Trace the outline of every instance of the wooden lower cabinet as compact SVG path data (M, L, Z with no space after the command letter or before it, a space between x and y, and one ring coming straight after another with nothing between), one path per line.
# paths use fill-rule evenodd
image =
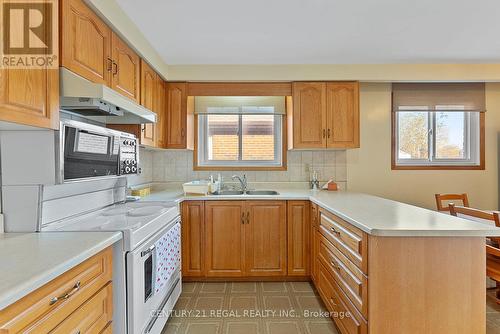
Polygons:
M68 271L11 305L0 311L0 334L24 333L100 333L111 325L113 309L112 304L112 248L109 247Z
M182 242L182 273L184 277L199 277L204 276L205 272L205 254L204 250L205 225L205 221L204 217L205 211L204 201L188 201L183 203L182 204L182 222L181 226Z
M182 238L183 278L193 279L208 277L286 277L288 272L287 260L290 249L287 249L287 201L278 201L266 200L262 201L187 201L182 204ZM307 266L302 258L296 262L302 267ZM304 242L300 241L301 250L296 253L302 255ZM303 233L297 233L301 238Z
M244 248L245 240L244 236L245 224L245 203L241 201L207 201L205 204L205 252L206 276L211 277L234 277L243 276L245 271L245 259Z
M287 206L288 247L288 276L309 276L309 266L310 230L310 206L309 201L288 201Z
M287 272L287 232L286 201L247 201L245 207L246 211L245 224L245 276L284 276Z

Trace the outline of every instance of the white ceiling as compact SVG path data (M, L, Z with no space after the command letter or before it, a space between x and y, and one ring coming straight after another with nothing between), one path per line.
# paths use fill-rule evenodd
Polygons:
M167 64L362 64L389 63L500 63L500 0L140 0L116 0L136 24Z

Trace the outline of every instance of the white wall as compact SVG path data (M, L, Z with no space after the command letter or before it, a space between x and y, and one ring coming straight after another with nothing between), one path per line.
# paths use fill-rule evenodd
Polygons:
M420 171L391 171L391 83L363 83L360 87L361 139L361 148L347 151L347 169L349 190L369 193L429 208L435 208L434 193L468 193L470 201L472 206L484 209L498 209L498 134L500 130L500 83L487 83L486 88L486 171L438 171L434 170Z

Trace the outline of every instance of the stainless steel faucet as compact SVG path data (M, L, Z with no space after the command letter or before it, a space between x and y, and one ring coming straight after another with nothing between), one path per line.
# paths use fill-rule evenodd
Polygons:
M246 192L248 190L248 186L247 179L245 174L243 174L243 177L241 177L237 175L233 175L232 178L233 180L236 179L240 182L241 186L241 191Z

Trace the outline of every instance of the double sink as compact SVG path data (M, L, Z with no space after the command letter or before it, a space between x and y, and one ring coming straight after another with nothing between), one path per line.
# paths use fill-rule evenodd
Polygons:
M224 190L219 192L215 192L211 195L221 196L234 195L257 195L255 196L262 195L278 195L280 194L276 191L272 190L249 190L245 191L239 190Z

